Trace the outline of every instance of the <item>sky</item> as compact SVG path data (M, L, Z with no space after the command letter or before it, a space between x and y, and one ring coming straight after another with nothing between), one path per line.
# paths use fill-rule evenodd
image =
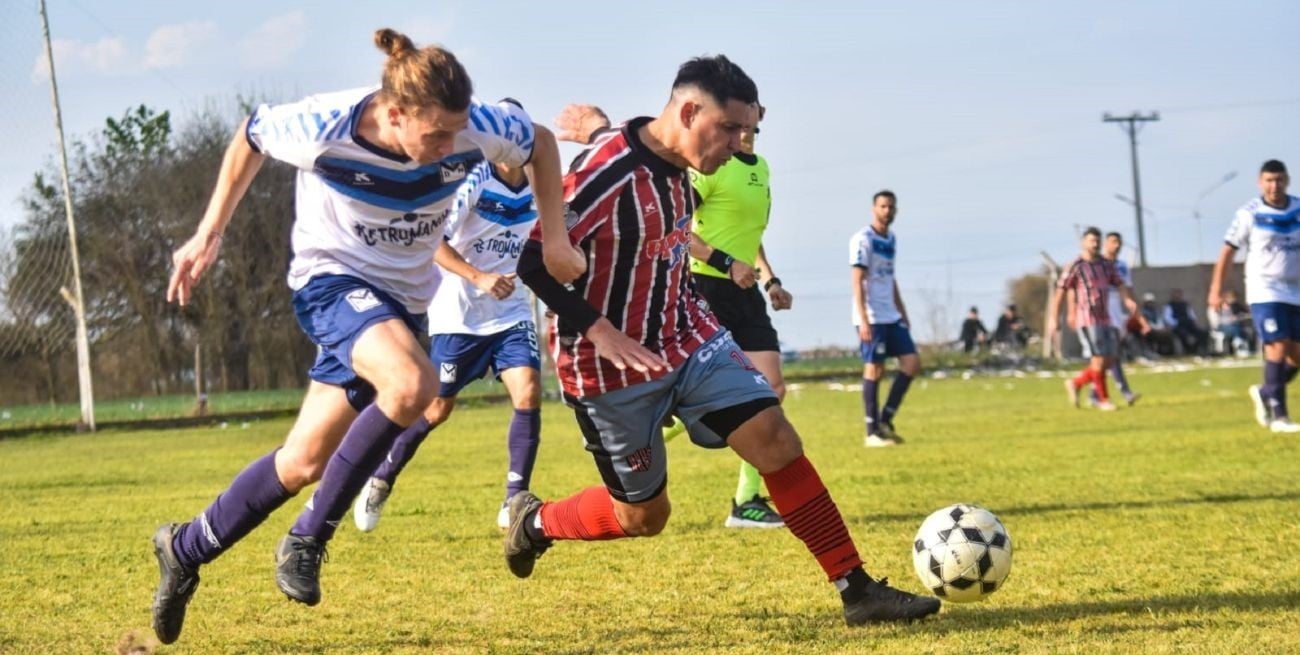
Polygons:
M764 244L773 268L794 295L794 309L772 316L783 342L794 349L851 345L848 239L870 221L871 195L885 187L898 193L898 280L916 332L921 340L954 339L967 307L975 305L990 325L1007 297L1007 280L1038 269L1043 251L1062 264L1078 252L1078 232L1088 224L1124 233L1132 256L1137 242L1134 209L1116 196L1133 197L1128 139L1118 126L1101 122L1103 113L1160 112L1138 135L1148 263L1154 266L1213 260L1234 210L1255 195L1259 164L1274 157L1300 168L1300 89L1295 81L1300 3L1290 1L886 2L835 3L745 2L352 2L194 2L47 0L65 129L70 138L85 138L136 104L171 111L178 123L206 107L233 110L236 95L294 100L307 94L377 84L383 55L371 44L374 29L392 26L420 43L438 42L458 54L482 98L518 97L538 123L548 124L567 102L599 103L615 121L661 111L678 64L695 55L724 53L750 73L768 110L756 148L771 165L774 205ZM36 0L0 0L0 100L14 130L0 156L0 230L21 221L20 193L57 152ZM561 153L566 162L578 150L567 145Z

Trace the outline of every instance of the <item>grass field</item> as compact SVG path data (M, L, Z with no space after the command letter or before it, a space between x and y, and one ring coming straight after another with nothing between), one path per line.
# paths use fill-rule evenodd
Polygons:
M1015 541L1015 564L1007 586L981 605L947 605L937 618L911 625L845 628L835 594L799 541L783 531L735 531L720 527L735 480L736 458L676 440L669 447L674 515L665 534L653 539L597 543L560 543L542 558L532 579L516 580L505 569L495 517L504 465L504 406L467 407L431 437L403 477L375 534L341 529L323 571L324 602L312 609L287 601L272 582L272 549L307 497L301 495L204 572L181 641L159 653L1157 653L1300 652L1300 562L1292 550L1300 540L1300 439L1269 434L1253 424L1243 389L1259 375L1256 367L1131 375L1145 397L1136 408L1105 414L1066 408L1059 379L976 378L918 382L898 423L909 444L891 450L862 449L859 393L812 382L792 391L786 405L873 572L910 591L920 590L910 562L910 538L928 512L954 502L977 502L999 513ZM0 442L0 653L107 653L132 629L149 636L149 606L157 575L148 539L159 523L194 516L246 463L280 442L289 421L273 419L246 427L22 437ZM599 481L568 411L548 405L534 488L545 497L564 495Z

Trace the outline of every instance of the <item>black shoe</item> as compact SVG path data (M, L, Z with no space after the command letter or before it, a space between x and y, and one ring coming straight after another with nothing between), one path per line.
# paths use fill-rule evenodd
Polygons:
M279 589L291 599L313 607L322 600L319 579L321 563L327 556L325 546L313 537L305 537L289 534L279 542L276 552L276 581Z
M846 576L850 586L840 593L844 604L844 617L847 624L853 626L876 622L915 620L938 612L941 602L936 598L919 596L889 587L885 577L878 581L872 579L858 569Z
M769 506L768 499L755 494L751 499L738 506L732 499L732 509L724 524L728 528L777 528L784 527L784 522L780 515Z
M905 440L899 435L891 421L882 421L880 424L880 435L884 438L895 442L895 444L901 445Z
M540 542L530 537L526 529L526 523L542 507L542 501L527 490L516 493L507 503L508 513L508 526L504 541L505 558L510 571L519 578L526 578L531 575L536 561L551 545L550 539Z
M160 527L153 537L154 551L160 568L160 581L151 607L154 630L160 642L169 645L178 639L182 629L187 606L200 581L198 569L185 566L177 558L173 549L173 536L180 524L167 524Z

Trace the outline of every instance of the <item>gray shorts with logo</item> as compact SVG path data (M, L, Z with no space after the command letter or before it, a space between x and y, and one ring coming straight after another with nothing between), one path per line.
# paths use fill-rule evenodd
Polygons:
M587 398L566 398L574 410L586 444L611 495L622 502L636 503L652 499L662 492L667 482L666 449L662 434L663 419L670 414L678 416L686 426L692 443L707 448L726 447L726 435L718 435L702 420L714 412L756 401L769 400L776 406L776 397L767 380L751 363L725 329L697 349L683 365L661 378Z
M1119 351L1120 334L1118 328L1113 326L1086 326L1077 330L1085 358L1100 357L1114 357L1118 355Z

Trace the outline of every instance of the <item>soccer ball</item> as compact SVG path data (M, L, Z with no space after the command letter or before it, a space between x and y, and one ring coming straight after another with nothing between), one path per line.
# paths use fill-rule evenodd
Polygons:
M981 600L1001 587L1010 573L1012 554L1012 542L1004 526L996 516L986 509L975 505L957 504L936 511L923 522L915 538L913 557L914 567L923 584L939 597L952 602L970 602Z

